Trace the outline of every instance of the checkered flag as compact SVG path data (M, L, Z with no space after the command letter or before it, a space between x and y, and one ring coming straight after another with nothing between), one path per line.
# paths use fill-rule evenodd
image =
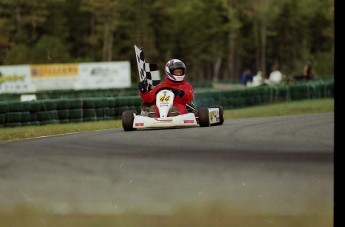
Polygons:
M144 54L143 50L138 47L135 45L134 45L137 63L139 75L140 82L146 80L148 84L148 89L151 90L152 90L153 87L160 83L160 76L159 72L158 67L156 64L146 63L144 58Z

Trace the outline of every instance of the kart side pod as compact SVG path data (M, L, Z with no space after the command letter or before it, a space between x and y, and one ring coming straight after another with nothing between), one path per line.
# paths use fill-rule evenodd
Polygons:
M217 106L211 107L210 108L202 107L198 108L198 112L199 122L200 127L207 127L211 126L222 125L224 122L224 111L222 106L218 105Z

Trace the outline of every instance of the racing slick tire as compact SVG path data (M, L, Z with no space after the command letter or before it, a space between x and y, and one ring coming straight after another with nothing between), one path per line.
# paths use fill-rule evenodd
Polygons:
M137 129L133 128L134 116L135 113L136 115L136 111L134 110L127 110L122 113L122 126L125 132L126 131L133 131Z
M217 108L219 109L220 121L220 122L213 124L213 126L222 125L224 122L224 110L222 106L220 105L214 105L216 106L212 106L212 108Z
M201 127L209 127L210 125L209 117L209 113L208 108L204 107L202 107L198 109L199 121L200 128Z

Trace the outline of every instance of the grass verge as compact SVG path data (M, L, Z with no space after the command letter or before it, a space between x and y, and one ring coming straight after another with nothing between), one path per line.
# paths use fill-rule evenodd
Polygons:
M258 117L277 116L303 114L323 113L330 112L334 112L334 99L316 99L314 100L307 100L288 102L263 105L238 109L226 110L224 114L225 119L236 118L245 118Z
M227 226L236 227L266 227L270 226L275 227L305 226L322 227L333 227L333 216L327 213L321 214L297 215L281 215L249 214L243 213L235 209L230 209L226 206L211 204L205 204L205 207L193 207L179 209L169 215L161 215L134 213L129 212L124 214L58 214L46 210L29 207L19 207L5 211L0 213L0 226L50 227L70 227L74 226L93 227L97 226L108 227L150 227L154 226L161 227L223 227Z

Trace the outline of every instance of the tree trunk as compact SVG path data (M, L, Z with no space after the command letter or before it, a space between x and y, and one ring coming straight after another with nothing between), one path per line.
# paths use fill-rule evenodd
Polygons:
M260 46L261 40L260 42L261 38L259 28L259 24L254 22L254 31L253 29L254 38L255 56L255 64L257 68L257 71L262 71L261 58L261 50Z
M232 30L229 36L229 49L228 62L229 74L226 79L233 79L235 74L235 61L234 63L235 57L235 40L236 36Z
M108 36L108 42L107 57L107 61L112 61L112 56L113 50L112 52L113 46L113 28L110 28L110 30Z
M230 28L228 41L229 41L228 65L228 74L226 78L224 79L237 79L236 72L235 60L236 54L236 50L238 31L238 24L237 26L238 20L237 22L238 18L236 7L237 0L229 0L228 4L230 9L230 15L229 13L230 23Z
M219 74L222 61L222 53L220 52L216 58L213 69L213 76L212 80L215 82L217 82L219 79Z
M107 51L109 47L108 48L109 40L108 42L109 32L109 23L106 21L104 25L103 40L103 44L102 57L102 61L106 61L107 59Z
M266 74L267 73L266 66L266 40L267 42L266 35L267 30L266 28L266 24L263 22L262 21L261 28L261 33L260 31L261 39L261 68L262 74L264 78L267 77Z
M17 23L16 27L17 31L16 34L16 38L19 40L15 40L16 42L20 41L20 39L22 36L22 22L21 11L21 7L22 6L18 5L17 4L15 12L16 14L16 19Z

